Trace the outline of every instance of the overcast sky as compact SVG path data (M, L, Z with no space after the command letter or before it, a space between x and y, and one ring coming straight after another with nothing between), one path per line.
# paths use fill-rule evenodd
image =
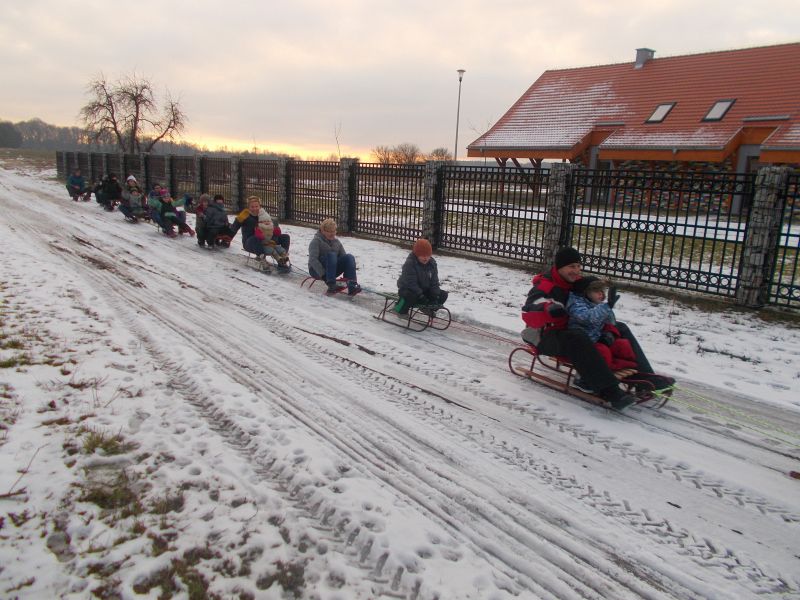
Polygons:
M462 85L458 154L466 157L465 146L495 122L545 70L633 61L636 47L651 47L659 57L799 41L800 37L800 3L796 0L668 0L541 2L536 0L476 1L287 0L281 1L141 0L125 3L114 0L16 0L4 2L0 33L0 120L18 121L36 117L58 125L79 125L77 114L87 99L86 83L101 72L111 79L136 71L179 97L190 120L184 139L210 146L252 147L322 158L336 151L337 131L342 155L359 155L367 161L374 146L413 142L425 152L443 146L452 152L455 138L459 67L466 70Z

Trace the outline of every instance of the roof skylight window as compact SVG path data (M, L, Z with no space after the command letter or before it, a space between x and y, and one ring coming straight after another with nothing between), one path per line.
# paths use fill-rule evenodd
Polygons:
M727 112L734 103L735 99L718 100L711 108L702 120L705 121L721 121Z
M655 109L651 115L646 121L646 123L659 123L663 121L669 113L676 103L671 103L659 104Z

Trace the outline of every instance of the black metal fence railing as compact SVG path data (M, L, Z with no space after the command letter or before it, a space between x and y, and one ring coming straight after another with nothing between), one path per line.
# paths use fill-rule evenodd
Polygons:
M785 188L782 192L782 212L772 273L769 292L769 301L773 304L785 306L800 306L800 174L794 173L788 176Z
M571 224L568 239L583 255L587 271L726 296L735 296L741 253L747 230L749 206L752 202L754 177L750 175L715 173L687 173L575 170L570 187Z
M173 197L179 200L185 193L195 198L198 194L196 187L196 180L195 161L193 157L172 157L171 180L169 184L169 188Z
M291 181L291 201L287 211L286 218L313 225L317 225L326 218L332 218L337 219L339 214L339 162L303 161L291 161L290 177Z
M144 180L140 182L144 188L151 188L157 183L163 187L168 185L167 178L167 171L166 167L167 163L165 156L148 155L145 161L147 176Z
M107 175L116 175L119 180L124 181L124 176L122 173L122 166L120 156L115 154L108 154L107 157Z
M144 160L142 159L142 155L137 154L133 155L129 154L125 154L123 157L124 165L122 171L119 175L120 183L123 183L128 175L133 175L141 185L144 185L145 178L144 165Z
M226 200L226 207L233 207L232 197L234 186L232 171L232 162L230 158L208 158L202 162L200 191L211 195L212 197L217 194L223 195Z
M101 180L105 173L104 166L104 159L102 154L95 154L97 153L91 155L90 166L92 178L93 181L98 182ZM88 177L89 173L86 174Z
M764 167L756 174L714 173L683 171L586 170L567 164L553 164L547 169L458 166L433 161L422 165L382 165L343 159L339 162L302 161L290 159L226 158L57 152L58 175L65 179L76 165L88 170L84 176L97 182L103 174L136 175L141 185L165 184L175 196L223 193L229 210L241 210L248 195L260 196L263 205L274 217L315 226L329 216L340 222L341 230L405 243L424 236L436 247L471 255L513 260L539 268L550 260L558 245L572 244L584 255L587 271L611 277L732 298L743 306L757 306L765 302L782 307L800 308L800 218L798 208L800 173L787 167Z
M351 213L350 228L352 232L400 240L414 241L423 235L424 199L424 187L425 165L399 165L359 164L357 170L354 209Z
M243 210L245 198L254 195L262 199L262 204L271 216L277 217L281 216L279 202L280 184L278 172L278 162L274 160L241 159L239 175L240 181L240 204L236 207Z
M439 247L478 254L538 263L546 261L541 243L546 212L545 207L549 174L549 170L509 170L496 167L463 167L449 166L444 168L443 175L441 208L439 214Z

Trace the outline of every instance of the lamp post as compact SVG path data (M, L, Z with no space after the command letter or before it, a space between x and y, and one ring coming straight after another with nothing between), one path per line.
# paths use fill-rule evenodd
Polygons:
M463 69L457 69L459 85L458 90L457 116L456 123L455 140L454 149L454 163L457 163L458 145L458 136L459 126L460 108L461 84L465 70Z

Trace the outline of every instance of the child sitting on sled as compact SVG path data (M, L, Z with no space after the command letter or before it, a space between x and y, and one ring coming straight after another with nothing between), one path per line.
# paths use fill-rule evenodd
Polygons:
M597 351L613 371L628 369L637 369L636 357L629 341L623 338L617 328L613 307L618 297L615 288L611 287L606 301L606 289L610 287L610 282L588 275L578 280L573 284L566 306L569 317L568 329L583 329L594 344Z
M401 274L397 282L399 299L395 309L398 314L407 314L409 309L415 306L427 306L431 311L433 307L441 307L446 301L449 293L439 288L438 270L436 262L432 255L432 246L427 239L421 238L416 241L402 268Z

